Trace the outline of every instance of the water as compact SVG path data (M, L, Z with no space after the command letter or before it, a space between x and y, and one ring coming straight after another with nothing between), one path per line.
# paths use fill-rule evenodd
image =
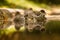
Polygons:
M60 40L60 34L53 33L53 34L41 33L25 33L19 32L15 32L12 34L6 35L2 35L4 36L0 38L0 40L56 40ZM1 38L2 38L3 39L1 39Z

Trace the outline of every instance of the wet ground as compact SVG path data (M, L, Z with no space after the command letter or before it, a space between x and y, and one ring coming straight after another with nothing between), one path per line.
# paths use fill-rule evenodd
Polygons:
M60 40L60 34L54 34L56 33L51 34L43 33L27 33L23 32L25 33L19 32L14 32L13 34L7 35L2 35L2 37L0 37L0 40Z

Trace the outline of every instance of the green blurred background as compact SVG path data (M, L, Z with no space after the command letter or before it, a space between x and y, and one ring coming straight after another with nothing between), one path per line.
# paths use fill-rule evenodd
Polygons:
M24 8L22 9L30 8L30 7L34 9L39 8L51 9L49 8L54 5L57 5L55 6L60 5L60 0L0 0L0 7L13 8Z

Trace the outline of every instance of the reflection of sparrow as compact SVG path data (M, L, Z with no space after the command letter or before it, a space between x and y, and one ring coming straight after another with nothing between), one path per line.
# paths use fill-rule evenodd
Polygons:
M10 26L12 23L9 19L10 18L11 20L12 16L12 15L8 10L4 9L0 9L0 28L2 29L3 27L3 29Z
M22 15L18 12L15 14L15 17L13 21L15 26L15 29L17 30L21 29L19 28L22 27L24 23L24 19Z
M15 18L14 21L15 27L18 31L22 25L24 20L22 19L24 18Z
M35 30L40 30L41 26L40 25L36 25L34 29Z
M20 17L18 18L16 18L13 20L15 24L22 24L24 21L24 19Z
M10 26L12 23L11 21L5 21L4 25L6 28Z

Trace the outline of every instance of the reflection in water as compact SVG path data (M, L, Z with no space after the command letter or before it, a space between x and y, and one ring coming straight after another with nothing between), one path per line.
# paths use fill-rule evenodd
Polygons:
M4 34L1 38L3 39L0 39L0 40L4 39L5 40L60 40L60 34L53 33L53 34L41 33L30 33L22 32L24 33L20 32L14 32L13 34L5 35ZM7 37L7 38L6 39L6 37Z

